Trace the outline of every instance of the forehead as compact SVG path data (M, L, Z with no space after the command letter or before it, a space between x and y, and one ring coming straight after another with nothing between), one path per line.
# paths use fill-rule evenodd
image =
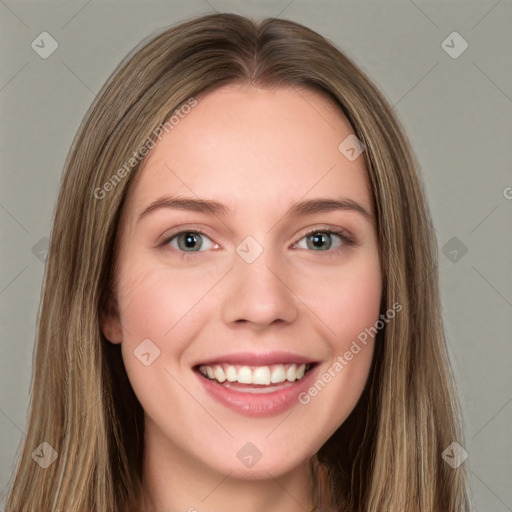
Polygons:
M134 214L139 213L148 204L165 194L175 194L220 200L238 211L242 208L249 209L258 214L307 196L346 196L363 203L371 211L368 184L363 157L350 162L337 147L353 130L341 111L331 99L313 90L287 87L264 89L238 84L232 84L215 90L200 98L198 102L150 152L130 195Z

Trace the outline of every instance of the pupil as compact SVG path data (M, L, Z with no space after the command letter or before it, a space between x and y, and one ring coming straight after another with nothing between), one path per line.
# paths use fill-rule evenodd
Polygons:
M185 237L185 244L186 248L191 249L193 249L195 244L197 243L197 235L193 233L187 233Z
M313 244L314 248L322 248L322 245L326 243L325 237L326 239L326 237L325 233L320 233L312 236Z

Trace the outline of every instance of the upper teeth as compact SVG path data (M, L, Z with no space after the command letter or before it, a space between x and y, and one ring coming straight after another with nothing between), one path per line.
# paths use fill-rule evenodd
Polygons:
M251 384L268 385L271 383L281 383L287 381L292 382L302 378L306 371L306 364L279 364L267 366L243 366L224 364L217 364L212 366L206 365L200 365L199 371L210 379L214 379L221 383L227 380L229 382L238 382L244 384Z

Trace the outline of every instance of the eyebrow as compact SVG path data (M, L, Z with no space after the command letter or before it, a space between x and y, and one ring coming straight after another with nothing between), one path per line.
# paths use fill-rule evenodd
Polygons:
M137 222L150 213L163 208L185 210L222 216L225 216L233 214L232 210L225 204L212 200L174 196L164 196L153 202L141 212ZM321 198L304 201L294 204L288 209L283 218L298 216L304 216L319 213L340 210L357 212L369 221L374 216L365 208L355 201L347 198L331 199Z

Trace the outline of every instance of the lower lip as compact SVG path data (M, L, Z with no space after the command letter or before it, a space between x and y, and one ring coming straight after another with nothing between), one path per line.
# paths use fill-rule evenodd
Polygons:
M301 379L296 381L292 384L272 392L262 393L254 393L239 391L228 388L221 384L204 376L198 371L196 371L199 379L206 390L211 397L228 408L240 414L253 417L266 417L279 414L289 409L294 405L299 403L298 399L298 395L304 392L310 387L317 369L318 365L316 365Z

